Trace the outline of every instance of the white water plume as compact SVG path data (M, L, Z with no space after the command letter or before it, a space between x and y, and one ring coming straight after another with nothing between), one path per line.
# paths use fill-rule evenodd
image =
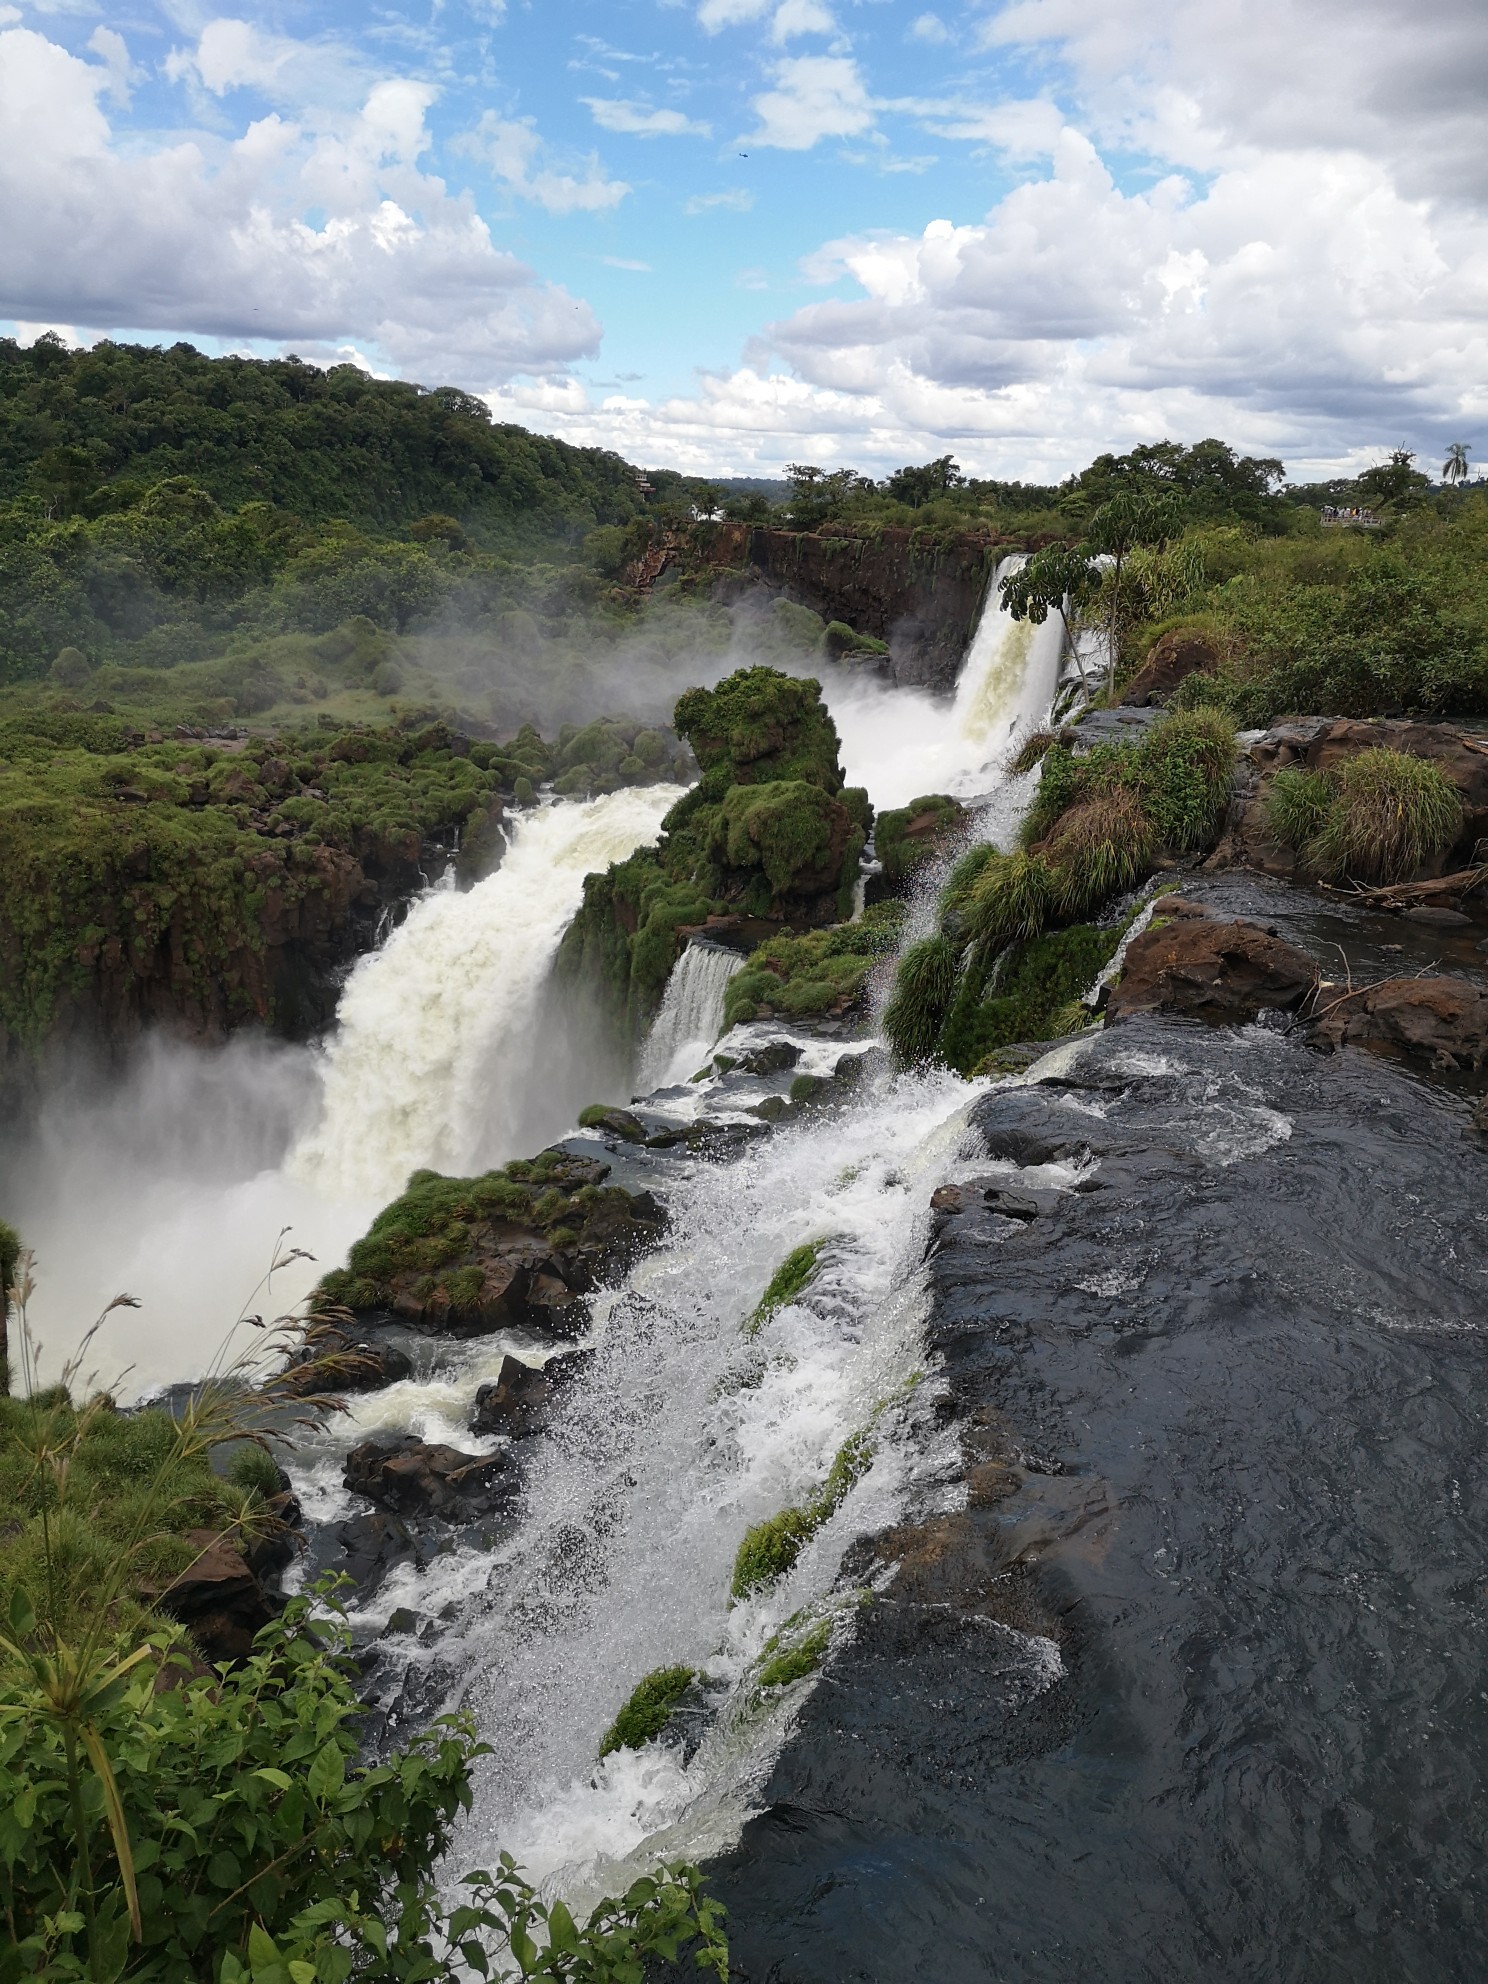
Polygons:
M1058 687L1064 641L1063 623L1053 614L1040 626L1014 620L1002 604L997 583L1023 561L1020 553L999 563L950 703L923 690L889 688L877 682L832 681L825 692L842 741L842 755L849 783L865 786L876 808L896 808L923 794L942 792L965 798L981 795L997 783L1002 768L1022 737L1044 721Z
M434 892L421 899L383 948L358 964L341 998L338 1029L325 1050L322 1118L291 1157L295 1175L334 1196L396 1195L413 1169L427 1167L459 1174L516 1154L534 1085L554 1081L540 1027L543 988L557 947L582 898L583 877L656 840L663 816L684 789L667 785L620 790L586 803L562 803L518 816L504 862L495 873L466 893Z
M728 982L743 968L743 956L722 946L695 940L686 947L670 973L663 999L642 1051L637 1087L641 1095L687 1080L699 1069L722 1032Z

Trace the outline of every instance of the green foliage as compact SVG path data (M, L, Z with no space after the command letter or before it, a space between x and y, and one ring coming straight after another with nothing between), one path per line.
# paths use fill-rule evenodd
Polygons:
M0 1896L10 1933L0 1979L46 1978L55 1984L105 1977L161 1984L298 1984L370 1974L412 1984L457 1978L460 1957L482 1975L623 1980L640 1976L646 1956L673 1957L695 1943L695 1961L723 1976L721 1917L690 1869L666 1870L605 1905L580 1930L561 1903L543 1904L505 1856L497 1877L470 1876L471 1900L446 1917L434 1875L459 1813L470 1805L469 1767L481 1752L467 1719L450 1717L372 1766L360 1763L358 1733L364 1713L342 1629L312 1622L309 1600L295 1599L240 1669L193 1673L159 1639L145 1644L148 1656L91 1700L92 1728L109 1767L138 1897L135 1933L99 1776L77 1777L64 1735L24 1660L0 1684ZM533 1932L547 1922L547 1952Z
M814 1240L792 1249L776 1269L756 1306L742 1328L742 1333L748 1336L756 1335L779 1309L795 1302L818 1276L825 1240Z
M874 835L875 851L887 883L897 886L909 879L924 863L938 853L947 835L956 829L966 817L962 803L944 794L929 794L914 799L905 807L878 813ZM907 831L912 823L920 826L921 831L911 837Z
M853 1435L838 1452L820 1489L803 1505L789 1508L749 1528L738 1549L731 1586L731 1596L737 1603L790 1571L806 1544L839 1508L851 1489L871 1465L875 1446L867 1433Z
M764 1016L809 1017L845 1008L861 998L872 969L894 950L903 921L904 905L890 901L870 906L857 920L798 936L773 936L757 947L729 984L725 995L724 1028Z
M901 958L892 998L884 1014L884 1033L899 1062L909 1066L930 1060L955 996L959 956L955 945L946 936L936 936L912 945Z
M354 856L373 872L416 873L423 837L482 819L500 794L500 774L483 768L444 725L252 741L236 752L203 742L143 743L117 719L32 711L0 722L0 1027L29 1045L44 1037L68 997L85 995L100 972L165 973L207 1021L274 1020L276 987L255 961L265 951L265 911L287 920L315 902L326 916L345 886L338 856Z
M226 1479L235 1487L266 1501L280 1493L282 1485L278 1463L267 1449L253 1442L247 1442L234 1451L226 1469Z
M691 744L703 772L708 798L718 801L729 787L801 780L835 795L844 784L838 760L839 739L817 683L759 666L736 672L712 689L690 689L679 699L674 712L674 726Z
M1318 835L1337 796L1337 783L1330 775L1289 765L1278 771L1271 781L1265 797L1266 817L1272 833L1281 844L1301 852Z
M0 1220L0 1319L3 1319L4 1305L8 1300L15 1285L17 1267L21 1249L21 1240L15 1229L5 1222Z
M1337 795L1306 853L1319 872L1367 882L1400 882L1448 851L1463 831L1463 806L1457 790L1437 763L1387 748L1373 748L1347 760L1339 770Z
M61 1629L73 1630L97 1606L98 1594L116 1585L121 1564L128 1568L120 1615L137 1619L153 1594L192 1564L198 1548L184 1539L187 1530L226 1531L245 1518L243 1495L213 1473L208 1457L168 1412L152 1407L121 1414L105 1399L79 1409L61 1387L24 1397L0 1397L0 1506L7 1514L0 1532L0 1617L18 1590L47 1588L52 1617ZM60 1486L47 1456L65 1456L66 1480Z
M1159 842L1175 851L1194 851L1210 846L1221 824L1233 777L1236 747L1234 728L1218 710L1202 709L1168 715L1152 726L1135 752L1135 792Z
M714 819L708 849L720 866L737 870L762 869L772 896L781 896L800 888L801 878L823 873L833 852L834 832L842 822L843 808L834 796L802 780L730 786ZM832 886L837 875L829 870Z
M964 1076L994 1071L985 1064L1004 1046L1059 1038L1090 1018L1089 1009L1073 1007L1115 953L1122 929L1078 924L1012 946L990 965L969 958L956 1001L937 1046L940 1058Z
M602 1739L598 1753L600 1760L617 1750L640 1748L660 1735L667 1726L679 1701L698 1677L695 1669L684 1664L652 1671L639 1682Z

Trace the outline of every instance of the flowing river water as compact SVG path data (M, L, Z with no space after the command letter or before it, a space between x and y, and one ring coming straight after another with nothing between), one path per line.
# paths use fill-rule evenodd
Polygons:
M667 1203L666 1240L594 1304L593 1354L543 1431L523 1441L520 1503L489 1534L395 1571L360 1608L359 1630L377 1636L410 1603L434 1628L377 1639L371 1686L394 1727L461 1700L490 1746L450 1874L506 1851L581 1900L663 1856L705 1857L732 1912L737 1974L758 1984L974 1980L1454 1980L1479 1974L1487 1505L1479 1482L1488 1389L1480 1375L1488 1166L1458 1096L1351 1054L1321 1063L1298 1041L1257 1026L1220 1034L1157 1019L1060 1048L1011 1082L895 1074L869 1044L771 1029L788 1069L689 1079L708 1058L732 961L695 946L679 964L642 1065L655 1114L738 1126L724 1156L612 1148L570 1129L588 1077L582 1044L549 1035L542 983L586 872L652 837L674 793L656 789L524 815L502 870L472 892L433 891L350 981L327 1046L143 1062L124 1099L58 1101L19 1210L55 1304L145 1280L138 1370L158 1382L200 1367L203 1314L222 1315L280 1222L331 1262L416 1164L471 1169L561 1138ZM986 613L952 706L906 691L833 694L848 772L883 807L935 789L987 796L986 829L1005 831L1020 800L996 775L1016 732L1048 708L1059 674L1058 637ZM368 1396L294 1467L306 1512L322 1529L357 1508L339 1478L348 1445L387 1430L489 1449L467 1431L476 1391L520 1338L421 1347L413 1377ZM748 1526L812 1496L844 1443L862 1434L872 1459L781 1582L731 1604L733 1557ZM679 1663L697 1670L684 1741L596 1758L602 1733L642 1674ZM1368 926L1281 889L1232 900L1305 942L1374 942ZM48 1198L85 1149L101 1232L133 1241L106 1277ZM802 1073L837 1074L833 1099L761 1135L752 1107ZM784 1255L818 1244L818 1278L751 1333L745 1325ZM784 1690L757 1685L762 1660L815 1634L825 1670ZM988 1187L1024 1195L1016 1218L998 1213Z

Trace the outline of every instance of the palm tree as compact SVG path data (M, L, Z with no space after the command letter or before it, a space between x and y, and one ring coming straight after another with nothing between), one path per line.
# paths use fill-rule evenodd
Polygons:
M1442 473L1444 482L1453 485L1467 478L1469 471L1467 456L1470 451L1469 444L1454 443L1449 446Z

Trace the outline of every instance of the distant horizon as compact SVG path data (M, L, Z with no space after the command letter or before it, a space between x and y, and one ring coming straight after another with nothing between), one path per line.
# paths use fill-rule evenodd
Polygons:
M1488 449L1488 173L1480 133L1488 12L1472 0L1440 0L1426 20L1375 0L1116 0L1095 14L1066 0L961 0L932 11L911 0L785 0L446 0L432 12L394 0L371 21L349 0L251 0L236 14L144 0L116 24L48 0L0 0L0 188L11 223L0 251L0 325L26 342L48 327L72 342L189 340L211 354L300 355L478 393L497 418L684 474L776 479L792 459L875 474L950 452L978 478L1056 483L1094 456L1156 437L1224 436L1242 453L1281 457L1304 483L1351 475L1400 446L1435 468L1454 441Z

